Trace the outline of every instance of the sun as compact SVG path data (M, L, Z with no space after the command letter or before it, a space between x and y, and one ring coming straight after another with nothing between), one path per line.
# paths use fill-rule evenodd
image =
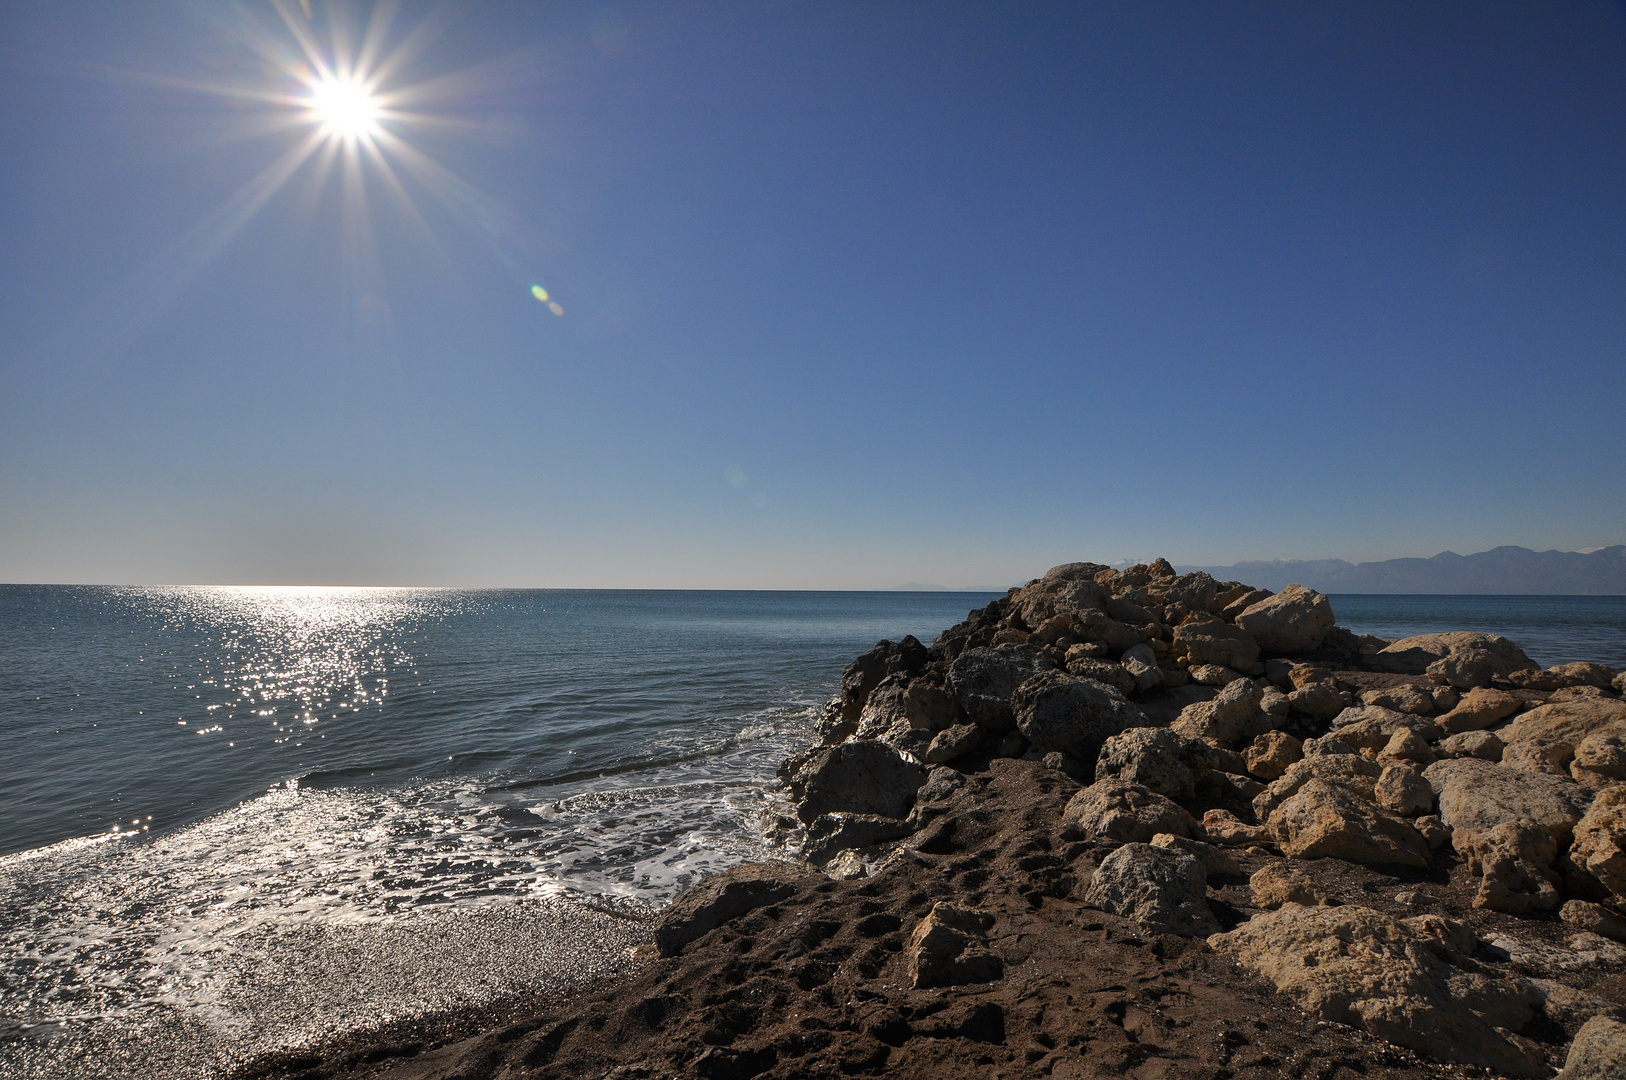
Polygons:
M382 111L381 104L364 82L353 78L326 77L311 81L309 107L311 117L328 136L342 140L355 140L375 136L379 130L379 121Z

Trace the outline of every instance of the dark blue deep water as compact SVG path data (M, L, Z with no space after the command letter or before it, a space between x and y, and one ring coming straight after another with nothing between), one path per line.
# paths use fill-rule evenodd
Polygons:
M650 912L690 881L738 860L785 857L791 841L773 767L809 739L812 710L836 689L843 665L881 637L933 637L993 594L554 591L0 586L0 1076L215 1076L261 1048L304 1044L393 1016L479 1004L557 980L615 970ZM1341 624L1389 638L1439 630L1477 629L1511 636L1542 664L1589 658L1626 668L1626 598L1334 596Z

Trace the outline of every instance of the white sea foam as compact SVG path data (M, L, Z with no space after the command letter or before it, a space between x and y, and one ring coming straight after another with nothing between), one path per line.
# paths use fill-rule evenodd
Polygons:
M270 1047L303 1045L388 1019L483 1003L540 986L567 986L617 968L661 905L690 881L739 861L787 856L786 809L770 779L773 760L806 731L803 720L782 716L779 723L756 721L738 740L667 765L536 788L490 789L466 778L377 790L280 786L233 809L153 839L90 837L0 859L0 1016L0 1076L82 1076L93 1061L110 1076L207 1076Z

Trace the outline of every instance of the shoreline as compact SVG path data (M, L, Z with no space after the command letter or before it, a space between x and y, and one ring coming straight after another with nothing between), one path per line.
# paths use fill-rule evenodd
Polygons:
M517 1003L500 1015L423 1018L417 1047L360 1033L296 1059L262 1061L238 1077L639 1076L1300 1075L1549 1075L1576 1047L1609 1050L1626 1002L1626 933L1608 860L1621 833L1594 811L1626 776L1607 740L1626 735L1620 675L1590 664L1542 672L1505 639L1463 633L1387 642L1338 631L1325 598L1306 590L1273 594L1153 564L1124 571L1070 563L977 611L931 645L884 642L848 666L817 745L783 769L809 833L809 863L737 867L690 889L662 916L636 970L573 1001ZM1532 805L1547 797L1570 801L1567 823ZM1324 962L1302 962L1331 940L1343 942Z

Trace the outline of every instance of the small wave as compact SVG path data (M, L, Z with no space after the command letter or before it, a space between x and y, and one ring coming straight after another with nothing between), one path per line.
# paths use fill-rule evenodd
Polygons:
M771 772L781 754L806 734L798 711L743 718L735 735L673 753L648 755L624 768L505 783L470 776L380 789L329 785L339 777L317 772L173 832L129 843L113 833L64 842L0 859L0 998L0 1011L16 1034L0 1044L0 1075L78 1075L73 1061L107 1062L106 1076L201 1075L274 1046L301 1045L382 1019L475 1004L550 980L583 980L616 969L662 905L690 882L740 861L789 857L794 824Z

